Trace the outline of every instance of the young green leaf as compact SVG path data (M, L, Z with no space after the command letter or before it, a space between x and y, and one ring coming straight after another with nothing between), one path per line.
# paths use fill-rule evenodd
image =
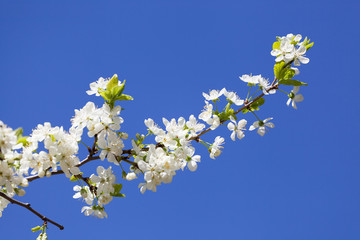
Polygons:
M33 228L30 230L33 232L39 231L43 229L43 227L37 226Z
M246 113L250 111L258 111L260 106L264 104L265 103L265 99L263 98L261 98L252 103L249 107L251 109L246 108L241 111L244 113Z
M297 80L291 79L286 79L279 81L279 84L285 85L300 86L304 85L308 85L308 84Z
M17 137L17 139L21 138L23 135L23 130L20 126L20 128L18 128L15 130L15 134Z
M103 91L99 93L104 99L106 101L110 101L111 99L111 92L108 90L104 91Z
M118 78L117 74L114 74L113 76L108 83L106 89L110 91L116 86L118 86Z
M29 137L20 137L22 138L18 138L17 144L22 143L24 147L25 146L28 146L29 142L28 144L27 138Z
M114 186L114 192L120 192L122 188L122 184L114 184L113 188Z
M314 44L314 42L311 43L306 45L306 50L309 50Z
M282 69L280 74L282 78L280 79L291 79L295 74L295 70L288 68L284 68L286 69Z
M282 79L281 76L281 72L285 64L285 62L283 61L279 62L277 62L274 66L274 74L277 79Z
M280 49L280 42L276 41L278 42L274 42L272 47L274 48L272 49Z
M134 98L129 95L122 94L121 96L115 98L115 101L119 101L130 100L134 100L132 99Z

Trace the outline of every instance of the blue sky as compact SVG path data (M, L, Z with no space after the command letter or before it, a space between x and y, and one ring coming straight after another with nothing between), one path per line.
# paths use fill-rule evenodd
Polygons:
M87 217L80 213L83 203L72 198L74 184L61 175L33 182L20 200L31 203L34 208L64 225L63 232L51 225L48 233L51 240L79 237L90 239L106 238L137 239L245 239L249 240L356 239L360 238L360 169L359 115L357 73L360 52L357 43L359 37L360 3L356 1L186 1L140 1L0 1L0 74L0 120L14 128L23 127L26 135L40 123L48 122L68 129L75 109L81 108L90 100L101 106L101 99L85 95L90 83L101 77L110 77L115 73L127 81L126 90L135 100L124 104L122 129L132 136L137 132L146 133L143 120L150 117L160 123L162 117L173 118L199 114L203 107L202 92L225 87L245 96L247 87L237 77L243 74L260 74L272 80L274 59L270 54L272 43L276 37L292 33L310 37L316 43L307 55L311 62L301 67L298 79L310 84L300 89L305 98L297 111L284 105L288 97L280 93L267 99L259 114L262 118L273 117L276 127L263 137L249 131L243 140L232 142L225 126L205 138L210 142L218 135L225 137L225 149L219 158L212 160L200 144L196 151L202 155L202 161L195 173L187 171L179 173L171 184L159 186L157 193L147 192L143 195L138 191L137 185L140 181L125 183L123 191L128 197L115 200L106 208L110 218L103 220ZM24 209L9 205L0 221L1 237L5 239L35 239L36 235L29 229L42 223L37 217ZM93 163L83 170L90 175L97 166ZM255 121L254 116L244 115L249 123Z

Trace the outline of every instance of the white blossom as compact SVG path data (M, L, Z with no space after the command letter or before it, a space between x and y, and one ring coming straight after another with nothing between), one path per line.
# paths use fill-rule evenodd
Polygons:
M84 201L89 205L93 204L94 198L94 196L92 192L91 192L89 187L87 186L82 187L78 185L77 185L73 187L73 190L77 192L73 195L74 200L75 199L83 198Z
M227 98L227 99L236 105L239 106L243 105L244 101L245 100L241 100L239 96L234 92L230 91L227 91L224 87L223 90L224 94Z
M240 77L239 78L243 81L247 83L249 83L255 85L259 83L259 78L261 78L261 75L256 75L252 76L251 74L249 75L243 75Z
M219 156L220 155L222 151L220 149L224 148L221 146L224 142L224 138L223 138L219 136L218 135L215 139L213 144L211 145L210 150L210 158L215 159L215 157Z
M264 78L260 77L262 78L259 78L259 85L260 85L262 90L265 95L272 94L276 93L276 90L274 89L269 90L271 86L270 82Z
M203 93L204 98L208 101L212 101L217 99L223 94L223 90L219 91L220 90L212 90L208 93L210 94Z
M252 131L256 129L258 129L257 132L259 135L264 136L267 131L268 131L266 127L270 128L274 128L276 126L272 123L270 122L268 122L274 118L268 118L262 121L256 121L250 126L249 130Z
M93 215L97 218L104 219L102 218L107 218L107 214L104 210L104 209L97 206L84 206L81 211L82 212L84 212L85 216L89 216Z
M230 119L231 121L227 126L230 131L232 131L231 138L234 142L235 140L235 136L239 137L237 138L239 139L243 139L241 138L245 137L244 130L245 130L245 126L247 123L248 122L244 119L241 120L237 123L235 119L231 116Z
M289 99L288 99L286 104L287 104L288 107L291 104L294 109L297 109L296 102L300 102L304 100L304 98L302 94L297 94L300 88L300 86L294 86L293 89L289 95Z

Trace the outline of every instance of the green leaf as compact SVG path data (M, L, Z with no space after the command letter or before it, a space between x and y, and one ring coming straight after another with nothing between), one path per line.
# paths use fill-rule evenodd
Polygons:
M274 48L272 49L280 49L280 42L276 41L278 42L274 42L272 47Z
M80 180L74 175L72 175L70 179L70 181L74 182Z
M283 68L285 64L285 62L283 61L279 62L277 62L274 66L274 74L277 79L281 79L281 71Z
M124 91L125 86L125 82L126 82L124 79L123 83L118 87L120 87L118 91L116 96L114 97L118 97L121 96L123 91Z
M29 142L28 144L27 138L29 137L20 137L22 138L18 138L17 144L22 143L24 147L25 146L28 146Z
M112 88L111 91L111 98L114 99L119 96L120 96L122 91L121 86L116 86Z
M116 86L118 86L118 78L117 74L114 74L113 76L108 83L106 89L109 91L113 90L111 89L114 88Z
M110 101L111 99L111 92L109 90L100 92L98 93L105 99L103 100Z
M43 229L43 227L37 226L33 228L30 230L33 232L35 232Z
M122 188L122 184L114 184L113 186L114 188L114 192L109 194L112 196L115 197L125 197L125 195L121 193L120 192Z
M251 109L246 108L241 111L244 113L246 113L250 111L258 111L260 106L264 104L265 103L265 99L263 98L261 98L252 103L249 107Z
M72 175L70 179L70 181L74 181L72 182L77 181L80 179L74 175ZM81 173L80 171L80 175L83 175L82 171Z
M314 42L313 42L309 44L308 44L305 46L307 51L308 50L314 45Z
M129 96L131 95L122 94L122 95L115 98L115 101L120 101L129 100L133 100L133 97Z
M23 130L20 126L20 128L18 128L15 130L15 134L17 137L17 139L21 138L23 135Z
M111 196L116 197L126 197L126 195L121 193L110 193Z
M118 193L119 192L120 192L122 188L122 184L115 184L113 185L114 189L114 192Z
M300 86L304 85L308 85L308 84L297 80L291 79L285 79L287 80L283 80L279 81L279 84L285 85Z
M289 66L285 68L284 69L285 63L286 62L282 61L277 63L274 65L274 73L275 77L279 80L288 79L292 78L295 74L295 70L289 68L291 67Z
M283 77L280 79L291 79L295 74L295 70L288 68L286 68L282 70L281 71L280 75Z

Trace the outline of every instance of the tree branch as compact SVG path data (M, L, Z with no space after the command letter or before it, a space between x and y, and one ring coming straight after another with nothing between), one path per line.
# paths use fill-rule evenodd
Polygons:
M90 156L89 154L89 156L78 164L77 163L76 167L79 167L89 162L100 158L99 156ZM27 179L29 183L30 182L32 181L40 178L39 175L36 175L27 177L25 178ZM50 173L52 174L50 175L57 175L65 173L62 171L64 170L58 170Z
M64 228L63 226L46 217L35 210L30 206L30 203L24 203L14 199L8 196L4 193L0 191L0 196L4 198L10 202L10 203L15 204L16 204L27 209L33 213L45 222L48 222L56 226L61 230L65 229Z
M245 104L239 109L234 113L235 115L242 111L243 110L249 108L251 104L252 104L259 99L265 95L263 92L262 94L261 94L249 102ZM194 140L198 141L200 136L201 136L210 131L211 129L211 127L210 127L205 130L204 130L198 134L199 135L193 137L189 139L190 141ZM270 87L267 91L269 91L277 88L278 86L278 84L275 84L277 79L275 78ZM221 124L225 122L227 121L222 121L220 122Z

